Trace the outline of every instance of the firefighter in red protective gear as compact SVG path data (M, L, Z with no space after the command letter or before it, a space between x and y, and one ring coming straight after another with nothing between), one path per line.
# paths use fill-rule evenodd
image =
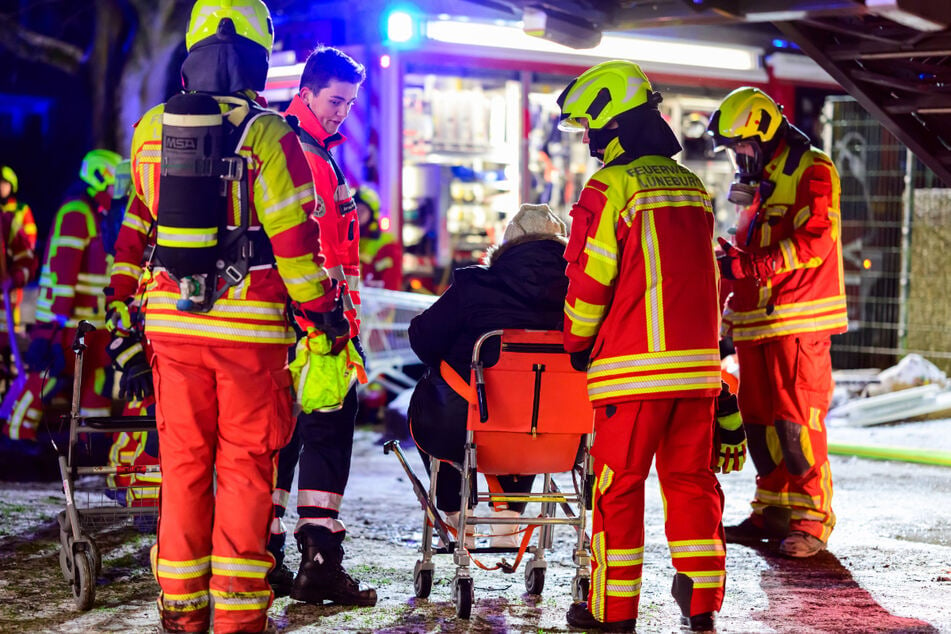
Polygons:
M841 247L840 185L836 168L828 156L810 145L808 137L789 123L778 105L762 91L747 86L729 93L711 119L708 130L719 149L728 148L738 170L729 198L739 206L736 230L732 243L721 239L723 253L718 259L722 275L732 281L733 289L724 312L724 326L732 330L740 371L739 405L758 477L752 515L726 532L728 541L747 543L780 538L779 552L790 557L808 557L823 550L836 520L831 507L832 481L827 452L825 418L832 390L830 336L848 330Z
M113 335L107 350L114 370L119 373L119 398L127 401L123 415L132 416L154 415L155 401L147 344L141 336L142 321L140 297L147 285L148 275L141 275L135 300L128 306L117 307L113 305L106 327ZM110 495L121 505L139 507L157 507L161 476L159 472L151 472L146 469L159 464L157 432L128 431L116 433L108 455L109 465L133 466L143 470L107 476ZM112 207L103 228L103 240L106 251L113 257L113 265L109 272L111 278L116 269L115 253L131 248L135 249L139 239L136 231L122 231L127 222L134 226L138 226L142 212L147 216L148 212L137 197L130 200L131 184L131 159L121 161L117 170ZM140 526L151 528L149 521ZM108 297L113 294L111 287L107 292Z
M654 459L665 503L665 528L675 573L672 593L690 630L710 630L724 597L725 555L722 522L722 493L711 466L715 397L720 393L718 279L713 250L714 219L711 201L700 178L670 158L682 148L657 108L662 98L636 63L611 60L592 67L569 84L558 99L562 129L582 129L591 154L605 164L586 184L570 213L573 222L565 254L569 284L565 307L565 345L578 369L587 369L589 395L595 407L592 573L588 602L573 603L566 616L572 627L633 631L636 625L644 551L644 483Z
M104 303L101 289L107 284L108 257L102 243L102 222L111 204L117 167L122 157L110 150L96 149L87 153L82 162L77 182L56 214L49 236L44 264L40 278L40 289L36 311L36 321L31 331L31 344L24 358L24 364L30 373L26 387L18 398L5 425L5 433L12 438L35 441L44 402L49 402L60 390L72 387L65 378L72 375L74 358L71 347L79 320L85 320L98 327L103 325ZM98 330L87 334L87 349L84 361L82 392L80 399L82 416L107 416L112 412L107 377L110 361L106 353L108 334Z
M132 146L134 196L140 204L125 226L139 222L137 248L124 248L112 278L113 310L120 310L135 284L154 219L156 259L145 297L145 333L152 345L162 479L157 546L153 550L153 568L161 590L158 603L165 631L205 632L209 627L213 597L215 632L264 632L273 595L266 578L275 561L266 549L277 451L287 443L293 429L287 347L295 341L284 308L291 299L305 323L338 335L349 326L333 318L334 294L319 251L318 225L308 220L315 207L312 178L299 142L285 119L261 106L256 91L264 88L274 33L270 13L262 0L198 0L193 6L186 38L187 57L181 68L185 92L147 112L136 126ZM214 161L179 160L204 148L215 153L217 145L189 142L197 134L220 139L221 158ZM198 196L210 197L210 204L192 206ZM226 183L226 197L220 196L222 178Z
M3 367L7 373L5 383L9 386L9 380L12 375L10 360L11 354L9 328L16 328L20 325L19 308L22 298L22 289L35 273L38 265L35 250L37 231L31 208L16 197L19 189L18 177L11 167L0 164L0 229L3 241L3 292L0 302L11 302L11 313L14 323L9 325L6 318L0 317L0 352L4 360Z
M282 560L285 534L282 522L295 464L299 460L298 493L298 522L294 532L302 558L298 574L293 578L287 567L276 568L271 580L274 587L286 589L294 600L318 604L328 601L341 605L373 606L377 599L375 590L364 586L347 574L342 565L346 527L338 518L348 480L358 405L356 383L349 388L341 409L331 412L302 413L298 416L295 437L280 454L278 479L274 497L275 515L269 549L278 561ZM346 139L338 130L348 115L366 75L364 67L339 50L329 47L318 47L306 60L300 83L300 89L288 108L287 115L296 119L300 139L314 179L316 194L315 220L320 227L321 252L326 255L328 272L336 282L346 284L349 291L343 298L344 311L350 325L349 335L362 355L357 338L360 272L359 245L359 224L355 205L345 178L330 151ZM348 338L340 337L333 348L339 351Z
M401 249L394 236L390 233L382 231L380 224L381 220L381 206L380 199L376 191L366 185L362 185L354 191L353 199L356 205L360 230L359 250L363 284L367 286L392 290L402 290Z

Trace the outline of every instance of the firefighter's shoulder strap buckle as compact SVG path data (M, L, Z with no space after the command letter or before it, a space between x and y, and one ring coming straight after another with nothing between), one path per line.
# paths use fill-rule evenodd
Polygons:
M223 273L230 283L229 285L232 286L236 285L243 280L245 275L240 272L234 265L229 265L224 269Z
M222 168L221 179L228 181L238 181L242 179L244 174L245 168L244 158L239 156L222 157Z

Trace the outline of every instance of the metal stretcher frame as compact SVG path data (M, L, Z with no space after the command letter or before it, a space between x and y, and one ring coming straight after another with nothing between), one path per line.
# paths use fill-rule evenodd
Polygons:
M513 572L524 552L532 555L525 568L526 592L536 595L543 591L546 567L545 550L551 548L553 525L573 526L578 536L573 553L575 572L571 588L573 600L584 600L588 593L590 569L589 541L586 532L586 509L589 504L593 411L587 396L585 373L575 371L561 343L561 331L493 330L481 336L473 348L470 391L461 395L470 403L463 465L431 457L429 491L414 475L396 440L384 445L385 454L395 450L425 511L420 558L414 569L414 588L416 596L423 599L430 594L434 569L433 554L451 552L456 569L451 586L457 617L469 618L474 597L470 553L505 553L519 551L514 565L500 563L504 572ZM521 548L465 548L464 540L454 539L434 503L440 468L456 468L462 475L461 498L470 504L462 504L454 535L466 535L467 529L477 525L520 525L540 528L536 546L529 546L530 532L524 536ZM477 473L495 474L542 474L542 492L514 495L478 491ZM539 503L542 511L538 517L500 518L473 514L467 506L501 501ZM493 338L501 338L499 363L484 368L481 349ZM551 474L569 471L580 472L574 492L560 491ZM533 446L553 449L549 455L525 457ZM444 546L434 548L432 531L436 530ZM465 382L458 378L457 392L465 391ZM531 385L528 399L520 386ZM571 414L584 411L581 420ZM560 507L565 516L555 516ZM511 428L511 416L518 422Z

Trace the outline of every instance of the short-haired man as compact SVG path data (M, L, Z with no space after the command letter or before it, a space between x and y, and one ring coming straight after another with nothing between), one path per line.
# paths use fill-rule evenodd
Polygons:
M279 475L274 497L276 519L272 528L271 551L279 561L283 558L284 531L279 518L283 515L295 463L299 457L298 504L299 520L294 532L303 558L289 594L295 600L319 604L326 600L341 605L373 606L376 602L376 591L361 586L342 567L345 527L338 517L349 473L358 403L355 384L350 387L341 409L333 412L302 413L298 418L296 436L279 457ZM346 283L350 292L344 296L344 311L350 323L350 338L358 335L357 307L359 303L359 224L355 205L343 173L332 155L332 150L346 139L338 130L348 115L366 75L364 67L338 49L320 46L307 58L301 78L299 94L294 97L287 111L287 116L296 118L299 136L314 179L317 202L313 217L320 226L320 249L331 277L339 284ZM272 574L272 585L278 592L287 588L290 575L283 566L283 579Z

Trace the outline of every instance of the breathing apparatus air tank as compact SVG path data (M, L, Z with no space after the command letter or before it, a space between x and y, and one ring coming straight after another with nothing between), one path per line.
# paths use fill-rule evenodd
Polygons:
M227 183L221 179L224 138L223 117L218 103L209 95L197 93L183 93L173 97L166 103L163 115L160 190L157 215L156 258L179 285L181 294L176 307L184 311L201 310L212 301L216 278L213 274L218 256L218 241L219 227L226 212Z

